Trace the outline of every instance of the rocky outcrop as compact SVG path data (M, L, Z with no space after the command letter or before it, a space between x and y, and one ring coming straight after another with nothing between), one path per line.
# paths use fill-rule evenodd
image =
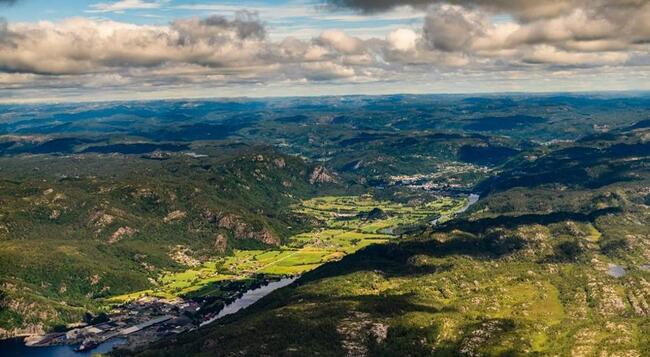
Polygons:
M266 229L256 230L237 216L232 214L226 214L217 221L218 227L232 231L236 239L253 239L269 245L279 245L279 240L275 237Z
M0 310L6 310L19 315L23 318L23 322L12 327L4 326L0 329L0 339L6 338L10 338L18 336L41 335L45 333L45 329L42 321L47 321L55 318L59 313L51 307L41 305L35 302L13 294L17 289L21 289L21 287L8 283L4 283L0 288Z
M114 216L102 211L95 211L95 212L91 214L90 219L91 224L100 229L105 227L111 224L115 221L115 216Z
M184 246L179 245L174 247L170 253L170 258L180 264L191 267L195 267L201 264L200 261L191 256L192 252L189 248Z
M164 223L170 223L176 221L181 220L187 216L187 213L183 211L177 210L172 212L171 212L163 219Z
M61 216L61 211L57 209L54 209L50 214L49 218L52 220L58 220Z
M286 164L285 160L282 158L278 158L273 160L274 164L279 168L285 168Z
M280 243L279 239L273 235L267 228L257 229L246 222L240 217L234 214L227 214L206 210L202 215L204 219L222 229L230 231L235 239L251 239L270 245L279 245Z
M225 252L227 248L228 240L226 236L222 234L217 234L215 238L215 244L214 242L215 250L219 253L223 253Z
M125 227L121 227L116 231L112 234L108 241L109 245L117 242L125 238L129 238L133 236L133 235L137 233L137 230L127 226Z
M336 177L323 166L317 166L312 173L310 177L309 181L312 185L318 183L333 183L337 182Z
M476 328L472 331L462 340L460 348L460 354L466 356L481 356L480 348L485 346L487 344L491 343L495 336L510 328L508 325L510 322L506 320L488 320L483 322Z
M342 320L337 327L337 331L341 338L342 347L346 352L346 356L365 356L369 355L368 346L370 339L376 344L380 344L384 342L387 337L389 326L384 323L372 321L370 314L355 311L349 316Z
M43 336L46 332L44 328L43 324L39 323L37 324L28 324L24 326L26 327L13 329L11 330L7 330L0 328L0 339L13 338L19 336Z

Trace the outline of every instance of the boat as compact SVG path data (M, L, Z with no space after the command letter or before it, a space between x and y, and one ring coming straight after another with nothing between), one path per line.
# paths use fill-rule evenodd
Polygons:
M86 339L88 340L84 340L82 344L73 350L76 352L83 352L91 350L97 347L98 347L99 344L96 342L92 340Z

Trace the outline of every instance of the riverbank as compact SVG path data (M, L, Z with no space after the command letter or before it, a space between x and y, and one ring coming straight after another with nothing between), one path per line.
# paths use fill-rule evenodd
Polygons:
M221 311L213 317L209 318L200 324L200 328L215 322L224 317L235 313L252 305L259 300L276 290L288 286L300 277L292 277L290 278L286 278L276 282L273 282L254 290L250 290L244 294L238 299L224 307Z

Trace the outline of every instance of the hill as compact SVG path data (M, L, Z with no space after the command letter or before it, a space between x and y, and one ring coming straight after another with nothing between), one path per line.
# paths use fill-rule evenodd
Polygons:
M234 148L228 146L204 148L206 154L169 153L153 156L80 154L68 156L37 155L1 158L0 265L1 288L0 335L43 332L57 325L79 321L85 312L98 310L102 298L148 288L162 272L183 270L216 256L229 254L233 249L274 247L280 245L286 237L308 228L311 223L290 210L289 206L315 192L336 191L339 185L329 180L315 180L313 176L324 169L297 158L283 155L268 147L238 145Z

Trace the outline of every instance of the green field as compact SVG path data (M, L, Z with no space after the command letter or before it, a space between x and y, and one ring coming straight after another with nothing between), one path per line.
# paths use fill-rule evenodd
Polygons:
M312 231L291 236L285 244L277 248L261 250L235 250L232 255L215 259L204 263L200 266L182 272L168 273L160 277L155 288L109 298L109 303L121 302L147 296L155 296L163 298L172 298L192 294L215 293L214 286L233 281L249 279L256 275L277 276L298 275L311 270L325 263L338 260L367 246L399 239L396 235L387 233L387 229L411 225L426 221L436 217L451 215L466 204L467 200L445 197L424 204L412 205L387 201L379 201L368 195L360 196L324 196L305 201L294 207L294 212L311 217L320 223ZM380 209L383 214L378 218L370 219L363 215L374 209Z

